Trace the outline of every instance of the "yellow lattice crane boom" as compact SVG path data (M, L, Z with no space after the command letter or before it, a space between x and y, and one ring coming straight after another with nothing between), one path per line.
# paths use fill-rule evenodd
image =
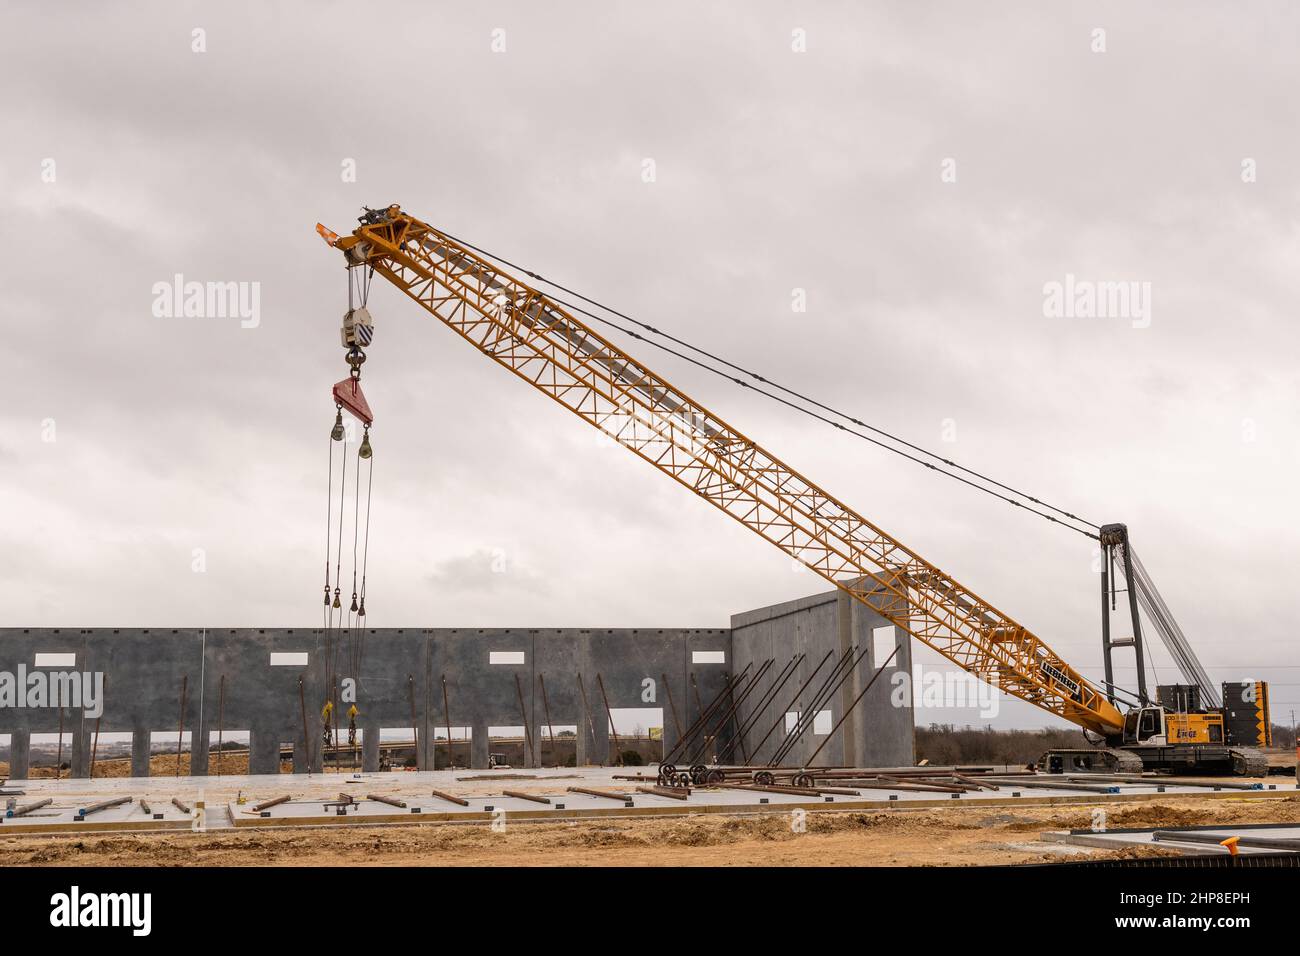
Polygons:
M490 358L597 428L955 664L1013 695L1091 731L1113 738L1123 730L1124 717L1105 695L1071 667L1038 636L863 517L582 322L553 299L437 229L393 206L367 214L352 235L341 237L318 225L318 233L346 255L350 266L369 266Z

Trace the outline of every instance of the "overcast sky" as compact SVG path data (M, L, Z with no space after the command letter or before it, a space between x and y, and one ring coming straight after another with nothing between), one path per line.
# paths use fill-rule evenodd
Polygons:
M990 4L293 4L135 4L14 4L6 10L0 175L6 344L0 412L0 606L7 626L311 626L320 622L330 385L346 373L337 334L347 295L341 259L314 235L315 222L349 232L361 205L400 203L419 218L1095 521L1127 521L1138 549L1214 679L1271 678L1278 719L1299 704L1297 510L1300 200L1298 12L1288 4ZM821 590L816 577L499 368L379 281L370 300L378 331L364 378L377 421L368 607L371 626L726 626L731 613ZM638 345L631 353L1037 633L1087 675L1101 673L1093 544ZM184 281L245 283L259 295L256 318L159 316L154 285ZM1044 287L1067 279L1150 289L1144 315L1049 317ZM1037 711L1006 706L997 723L1041 726Z

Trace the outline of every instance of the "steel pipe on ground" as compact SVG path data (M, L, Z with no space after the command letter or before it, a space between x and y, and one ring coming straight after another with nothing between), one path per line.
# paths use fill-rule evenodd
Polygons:
M1294 838L1272 837L1232 834L1160 830L1152 833L1153 840L1161 842L1188 842L1221 845L1224 840L1236 837L1238 845L1250 848L1300 851L1300 839Z

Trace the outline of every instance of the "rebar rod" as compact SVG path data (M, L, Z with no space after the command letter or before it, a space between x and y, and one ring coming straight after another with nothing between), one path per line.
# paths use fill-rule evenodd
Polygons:
M784 760L799 741L815 724L816 718L819 713L854 673L857 667L866 656L868 648L864 647L859 655L856 647L850 647L846 658L849 662L848 666L841 668L835 679L824 688L824 692L815 697L811 707L801 713L792 735L788 735L782 748L771 763L776 763Z
M771 735L784 720L786 713L790 712L790 708L796 705L799 699L809 685L833 654L833 650L828 651L809 676L798 689L788 705L778 713L776 720L753 751L756 764L758 755Z
M894 650L887 659L876 671L866 685L858 694L813 753L804 763L811 765L817 756L856 708L859 703L898 653L898 648L896 645Z

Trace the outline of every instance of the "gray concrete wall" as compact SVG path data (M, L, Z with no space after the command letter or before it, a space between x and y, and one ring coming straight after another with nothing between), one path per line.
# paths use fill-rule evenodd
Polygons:
M365 769L376 770L381 728L416 738L419 767L432 767L435 737L452 728L471 727L471 766L487 767L489 727L527 726L532 737L531 765L552 761L544 740L548 703L552 726L578 726L581 763L607 763L611 760L607 709L663 707L666 744L676 740L676 721L668 701L671 695L685 723L693 719L693 683L706 701L722 689L729 664L691 665L695 649L720 650L731 660L730 633L724 629L372 629L328 633L318 629L40 629L0 628L0 672L102 672L105 680L103 714L97 719L82 708L0 706L0 734L11 734L11 778L20 779L28 773L30 734L63 731L74 736L64 752L75 776L89 776L93 733L132 733L133 774L148 775L151 732L169 732L169 746L182 725L194 773L207 773L210 732L250 733L250 773L278 773L280 746L293 745L296 772L319 772L324 751L322 707L337 695L339 740L347 741L348 681L354 678ZM36 668L36 654L73 653L75 665ZM271 666L271 654L307 653L306 665ZM522 664L490 663L495 651L523 653Z
M728 675L754 671L771 657L775 664L751 692L739 685L703 725L707 729L672 759L679 766L723 756L728 764L769 757L786 734L781 726L765 741L761 739L826 653L842 654L852 645L871 648L871 629L888 623L842 592L835 591L734 616L731 629L442 629L398 628L327 632L320 629L118 629L0 628L0 734L11 735L10 777L21 780L30 772L30 735L63 731L72 736L63 753L74 777L89 776L94 734L132 734L132 773L148 775L151 732L163 732L171 749L182 726L193 774L207 773L211 735L250 734L250 773L278 773L281 747L292 747L295 772L320 772L326 751L322 707L336 700L338 739L346 747L349 708L355 700L364 770L378 770L380 732L387 729L415 742L419 768L445 767L448 747L435 745L449 723L457 739L468 726L470 767L487 767L490 727L528 727L528 765L555 765L556 755L546 742L547 721L555 727L577 727L578 764L604 764L616 759L609 733L609 710L661 708L665 753L726 690ZM900 668L910 673L910 644L899 631L900 657L817 757L816 764L897 765L913 762L911 709L889 707L890 674ZM17 678L20 667L32 672L104 674L103 715L97 719L83 707L18 707L4 701L4 674ZM837 721L877 665L873 649L826 708ZM784 762L804 763L824 738L809 731ZM768 695L783 666L798 652L807 655L777 695ZM73 665L36 668L36 655L72 654ZM803 710L835 660L828 662L792 710ZM271 654L306 654L305 664L271 666ZM522 654L521 663L491 663L493 652ZM747 724L750 730L737 741L736 731ZM721 655L715 663L699 655Z
M780 764L797 765L905 766L914 763L913 715L910 705L895 706L892 693L894 675L911 673L911 638L840 589L732 616L731 624L735 673L758 669L766 659L775 662L742 708L751 727L744 737L750 762L767 763L773 759L789 734L783 714L811 714L820 689L835 685L835 665L849 653L867 651L860 662L818 709L829 712L829 727L808 726ZM855 708L852 704L896 645L898 654ZM786 666L802 654L779 692L771 693ZM882 637L879 655L872 636L876 628L889 628ZM832 735L815 732L836 727L845 711L852 713Z

